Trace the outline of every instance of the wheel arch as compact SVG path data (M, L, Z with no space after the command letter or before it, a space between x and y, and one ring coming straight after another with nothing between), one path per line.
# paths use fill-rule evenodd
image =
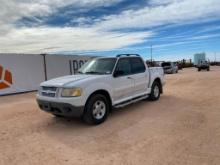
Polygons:
M159 83L160 87L159 85L161 95L163 93L163 89L161 79L158 77L154 79L153 84L156 82Z
M91 93L87 99L86 101L86 105L88 101L93 95L99 94L104 95L108 100L111 106L112 106L112 100L110 94L107 90L103 89L98 89L100 90L97 90Z

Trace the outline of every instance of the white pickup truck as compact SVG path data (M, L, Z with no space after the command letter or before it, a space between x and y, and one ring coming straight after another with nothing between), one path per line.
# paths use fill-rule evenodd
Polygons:
M154 100L158 100L163 90L163 85L165 84L163 67L148 68L148 67L139 55L127 54L122 54L115 57L102 57L91 60L82 66L77 75L66 76L54 79L41 83L39 91L37 95L37 101L40 108L45 111L55 115L55 116L72 117L81 117L86 122L90 124L99 124L105 121L112 107L117 108L122 107L135 102L146 99Z

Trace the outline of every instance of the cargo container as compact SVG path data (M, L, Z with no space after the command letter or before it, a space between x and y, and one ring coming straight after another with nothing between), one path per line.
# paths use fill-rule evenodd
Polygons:
M0 95L12 94L37 90L41 82L57 77L68 75L75 74L80 67L87 61L95 57L90 56L66 55L59 55L37 54L0 54Z
M197 66L198 66L198 65L201 61L205 61L206 59L206 54L204 53L197 53L199 54L195 54L194 57L194 65Z

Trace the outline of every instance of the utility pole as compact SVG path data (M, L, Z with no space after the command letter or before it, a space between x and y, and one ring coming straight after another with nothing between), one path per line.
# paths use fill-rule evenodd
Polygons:
M153 61L153 47L151 43L151 64Z
M44 71L45 81L49 80L48 79L47 74L47 69L46 56L48 54L44 53L41 53L43 54L39 54L43 57L43 63Z
M214 54L215 60L216 63L216 51Z

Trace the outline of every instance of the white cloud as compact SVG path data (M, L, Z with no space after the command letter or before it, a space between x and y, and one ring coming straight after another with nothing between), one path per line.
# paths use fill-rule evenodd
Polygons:
M77 21L83 24L81 28L71 27L46 27L25 27L19 28L14 26L15 22L24 17L36 18L40 16L44 17L52 14L60 8L71 5L77 8L83 8L87 10L91 10L96 7L114 5L125 0L30 0L0 0L0 43L0 52L33 53L68 51L95 51L115 49L125 47L131 45L140 43L145 41L145 39L155 34L154 33L145 31L139 32L130 32L126 33L120 32L112 32L112 30L134 28L149 28L171 24L179 25L180 24L184 24L213 19L219 18L220 14L220 0L181 0L166 0L162 1L156 0L150 0L149 2L152 6L147 6L140 9L123 11L117 15L109 15L99 19L93 26L84 26L87 21L91 21L89 17L85 18L79 17ZM205 38L197 38L198 40Z
M20 53L24 52L31 53L43 53L63 51L83 51L106 50L120 48L126 46L143 42L146 37L149 37L153 34L150 32L138 32L128 33L106 32L102 32L95 29L89 28L73 28L67 27L63 28L41 27L36 28L29 28L15 29L13 30L5 36L0 38L2 42L0 46L0 52L6 52L8 53L13 52Z
M201 1L193 0L181 0L183 1L168 0L172 2L165 6L161 5L153 7L147 7L137 10L131 10L123 11L120 15L116 15L106 16L101 22L96 25L103 29L108 29L113 30L111 29L133 28L148 28L157 26L161 25L172 24L185 24L189 22L199 21L202 19L215 19L219 18L220 14L220 0L199 0Z
M181 2L183 0L150 0L149 3L150 5L155 6L166 5L177 2Z
M213 26L208 26L203 28L202 30L198 31L198 33L203 33L216 31L220 30L220 26L219 25L215 26L217 25L211 25Z
M118 3L125 0L30 0L0 0L0 23L3 24L8 23L12 23L17 20L21 19L23 17L48 16L47 15L54 13L57 9L68 6L72 5L74 9L75 8L86 8L87 10L102 6L110 6Z

